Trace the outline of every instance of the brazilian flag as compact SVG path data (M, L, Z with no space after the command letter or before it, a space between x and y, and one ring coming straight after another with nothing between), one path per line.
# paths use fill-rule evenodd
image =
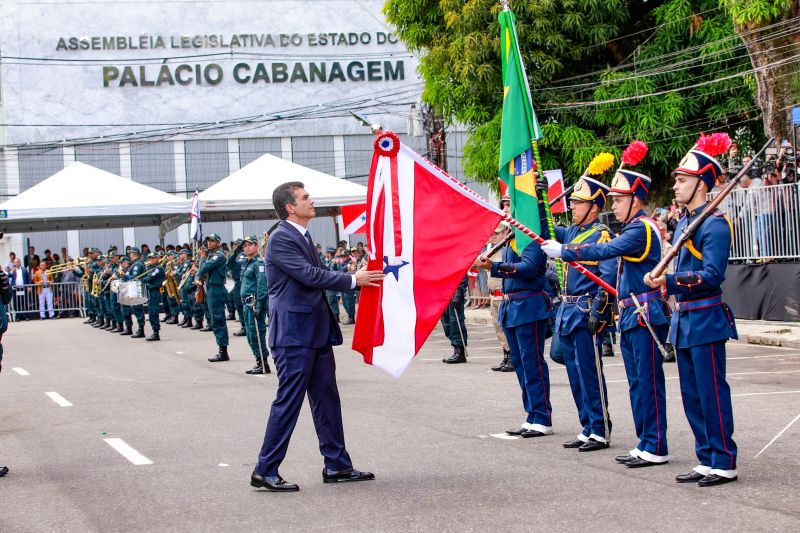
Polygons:
M533 168L533 157L532 144L542 138L542 132L532 106L529 86L520 54L515 26L515 17L509 9L500 12L498 18L501 31L501 54L504 91L499 167L500 177L507 185L511 202L511 215L535 233L541 234L540 220ZM515 230L516 249L519 253L533 240L519 230Z

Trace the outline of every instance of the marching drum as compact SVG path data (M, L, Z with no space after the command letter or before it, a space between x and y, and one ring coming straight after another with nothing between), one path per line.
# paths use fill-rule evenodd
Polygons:
M114 279L116 280L112 280L110 284L110 288L111 292L115 293L119 293L119 288L122 281L118 279Z
M126 282L121 282L119 285L118 300L121 305L131 306L144 304L148 302L148 294L144 289L142 282L138 281L130 281Z

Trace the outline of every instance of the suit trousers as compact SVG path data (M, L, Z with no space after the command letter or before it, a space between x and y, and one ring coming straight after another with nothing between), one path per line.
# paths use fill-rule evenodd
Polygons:
M527 414L527 422L548 428L552 427L552 409L550 399L549 371L544 356L544 345L548 319L542 320L513 327L503 327L510 350L512 361L522 393L523 406Z
M561 347L572 393L578 412L579 418L582 428L581 435L587 438L592 435L608 439L609 435L605 435L605 426L603 416L603 403L607 404L607 395L601 399L599 385L594 343L599 342L599 339L594 339L585 328L577 327L567 335L560 335ZM602 360L599 371L602 376ZM611 430L611 421L609 420L609 433ZM603 376L604 390L606 390L605 381Z
M307 392L321 452L326 467L335 470L352 469L352 463L345 446L340 400L335 374L335 360L332 346L326 346L321 348L291 347L273 347L273 356L279 381L276 399L272 405L262 447L255 470L259 475L270 476L278 475L279 467L286 454L291 436L294 429Z
M664 462L668 456L666 407L665 394L665 379L663 369L663 359L648 329L644 327L638 327L622 332L620 344L629 385L629 392L636 433L640 440L636 448L639 457L654 462ZM668 325L653 326L662 344L666 341Z
M726 371L726 357L725 340L677 350L677 358L682 400L685 412L695 438L695 450L701 466L709 467L714 470L736 470L737 446L732 437L734 429L730 389L725 377Z

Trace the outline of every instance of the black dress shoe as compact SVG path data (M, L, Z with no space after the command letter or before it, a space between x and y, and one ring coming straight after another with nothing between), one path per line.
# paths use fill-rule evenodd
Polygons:
M601 442L590 438L587 442L583 443L584 444L578 448L579 452L590 452L609 448L609 442Z
M9 471L8 467L6 466L0 466L0 477L2 477L6 475Z
M663 465L669 463L666 461L659 463L654 462L650 461L640 458L636 458L624 464L629 468L641 468L646 467Z
M505 433L509 435L516 436L521 436L524 431L525 433L526 429L522 427L514 429L506 430Z
M131 338L144 338L145 336L144 331L140 329L136 333L131 336Z
M238 331L233 333L232 335L235 336L239 337L246 336L246 330L243 328Z
M279 476L262 476L254 472L251 475L251 481L250 483L252 487L260 488L264 488L272 492L290 492L299 491L299 485L287 483L284 479Z
M528 429L521 433L521 437L524 438L530 438L546 436L552 434L550 433L546 433L536 430L530 429Z
M699 480L698 485L702 487L706 487L715 486L737 481L738 476L736 476L729 478L715 474L710 474Z
M336 471L324 467L322 473L323 483L330 483L358 481L374 480L375 478L374 474L370 472L362 472L356 469Z
M230 313L226 316L226 320L228 321L232 321L236 319L234 313Z
M615 457L615 461L618 463L622 464L626 464L631 461L636 459L636 458L630 455L621 455Z
M152 335L146 338L146 341L160 341L160 337L159 332L154 332Z
M198 321L197 323L190 327L190 329L195 330L202 330L203 326L202 321Z
M569 449L573 449L580 448L584 443L584 442L578 439L574 439L576 440L567 441L562 444L563 447Z
M706 476L695 471L691 471L690 473L676 476L675 481L679 483L691 483L698 482Z
M209 325L206 326L199 330L205 332L209 332L213 331L213 328Z

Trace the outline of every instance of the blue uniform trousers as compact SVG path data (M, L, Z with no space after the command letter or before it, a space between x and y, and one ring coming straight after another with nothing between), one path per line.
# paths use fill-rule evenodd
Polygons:
M331 290L326 290L326 297L329 305L338 322L340 312L339 307L339 292Z
M443 313L440 319L445 336L449 339L453 347L464 348L468 341L468 336L465 322L464 309L464 302L462 298L459 303L450 302Z
M263 355L265 362L269 354L266 342L266 318L268 310L266 308L260 309L258 314L255 314L251 305L243 305L244 320L248 343L257 362L260 362L260 355L263 351Z
M118 297L117 293L111 292L110 297L110 301L114 317L114 321L121 325L123 322L123 316L121 307L118 301Z
M340 400L335 377L335 360L332 346L326 346L318 349L302 347L273 347L273 355L279 382L276 398L272 404L262 447L255 470L259 475L270 476L278 475L278 469L286 454L291 436L294 429L307 392L321 452L326 467L335 470L352 469L352 463L345 446Z
M665 462L668 454L667 437L667 424L665 398L665 381L663 369L663 359L652 336L647 328L641 327L624 331L621 336L620 345L629 385L629 393L636 434L640 440L632 454L643 459L653 462ZM652 326L662 344L667 340L668 325Z
M246 328L245 319L243 315L243 305L241 295L241 280L235 282L232 291L234 299L233 301L237 314L237 318L241 324L242 328Z
M599 343L599 339L595 340L586 329L578 327L568 335L560 335L561 350L566 368L572 393L578 412L579 420L582 426L581 436L586 437L593 435L608 439L610 435L606 435L603 417L603 402L607 407L607 394L601 399L593 340ZM610 433L612 424L609 418L608 424ZM607 391L603 377L603 390ZM600 372L602 376L602 359L600 365Z
M502 327L510 349L512 361L522 392L523 406L527 414L527 423L532 424L537 424L549 429L552 425L552 409L550 401L549 370L544 357L544 347L546 332L548 325L548 319L542 320L513 327Z
M346 312L350 318L355 318L356 308L356 291L352 290L347 291L342 291L342 304Z
M701 465L716 470L736 470L737 446L732 437L734 429L730 392L730 388L725 378L726 366L726 355L725 340L676 350L682 399L686 415L695 438L696 453Z
M206 292L206 300L212 329L218 346L228 346L228 332L226 322L225 310L228 292L223 285L208 285Z
M89 294L89 291L86 291L85 295L85 299L86 313L88 316L93 317L97 315L95 303L95 299Z
M149 296L147 306L149 323L154 333L160 331L160 324L159 315L161 296L159 288L148 288Z

